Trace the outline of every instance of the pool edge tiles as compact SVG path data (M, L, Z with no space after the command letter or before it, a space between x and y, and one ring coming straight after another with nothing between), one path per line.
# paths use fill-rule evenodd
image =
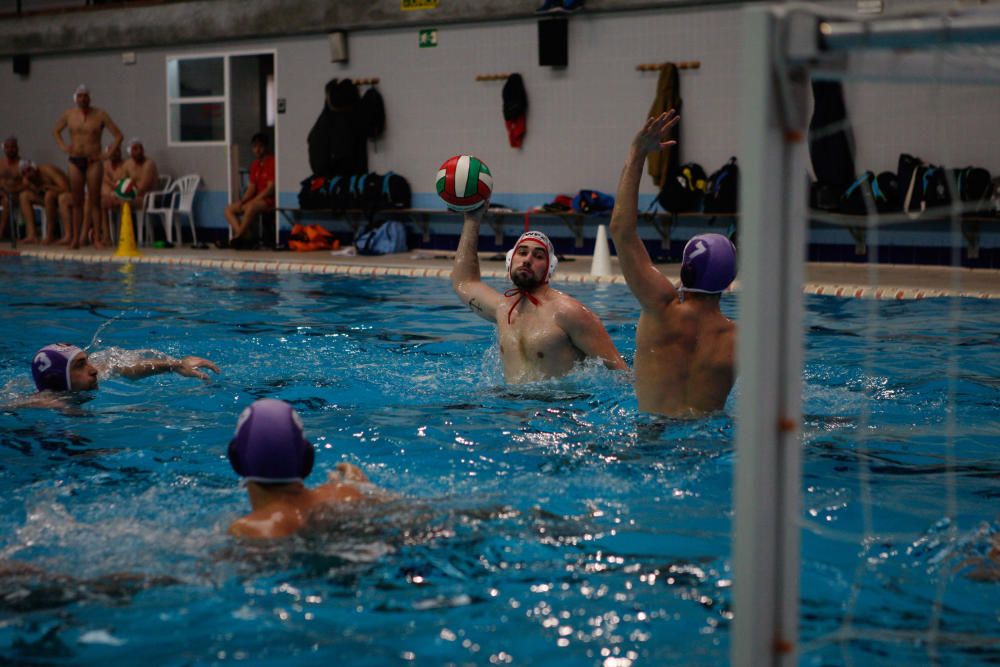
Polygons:
M361 262L339 263L334 259L324 257L322 261L295 258L283 252L280 258L263 258L255 256L244 259L226 256L196 257L187 255L167 256L160 254L148 254L137 257L122 257L85 251L17 249L0 249L0 257L24 257L45 261L74 261L88 263L131 263L197 267L214 269L274 273L303 273L375 278L383 276L392 277L449 278L452 264L431 266L424 265L398 264L398 257L387 262L375 257L367 257ZM928 298L958 297L990 300L1000 298L1000 289L953 289L949 287L900 285L888 283L874 286L848 281L813 281L803 284L803 293L812 295L883 300L916 300ZM625 284L624 277L620 274L593 276L581 265L578 269L561 271L552 278L555 283ZM484 278L506 278L504 270L486 269L480 272ZM738 279L730 289L737 292L740 288Z

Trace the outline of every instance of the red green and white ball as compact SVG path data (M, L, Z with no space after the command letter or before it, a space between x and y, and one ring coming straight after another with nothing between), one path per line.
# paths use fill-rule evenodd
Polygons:
M437 192L449 209L456 211L472 211L488 201L493 188L493 180L488 166L476 157L467 155L457 155L449 159L442 165L437 174L436 187Z
M116 184L114 191L115 196L121 200L126 201L133 201L137 194L137 188L134 182L131 178L126 177L119 180Z

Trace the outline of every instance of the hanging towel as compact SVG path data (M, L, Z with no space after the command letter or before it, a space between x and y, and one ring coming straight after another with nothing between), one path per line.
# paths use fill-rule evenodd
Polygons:
M510 146L516 148L521 148L526 131L526 116L528 105L527 95L521 75L513 72L507 79L502 90L503 108L503 114L508 134Z
M682 103L680 95L678 70L674 63L665 63L658 78L656 96L649 112L649 117L656 117L672 108L680 115ZM658 188L662 188L669 174L677 173L679 162L679 143L661 151L650 153L648 161L648 172ZM667 139L679 141L680 131L679 121L668 133Z

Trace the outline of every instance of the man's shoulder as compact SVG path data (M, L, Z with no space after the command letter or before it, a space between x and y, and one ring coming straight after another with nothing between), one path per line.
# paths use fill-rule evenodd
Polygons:
M553 302L556 307L557 315L567 323L588 323L597 317L594 314L584 303L572 296L557 290L552 290L555 295Z

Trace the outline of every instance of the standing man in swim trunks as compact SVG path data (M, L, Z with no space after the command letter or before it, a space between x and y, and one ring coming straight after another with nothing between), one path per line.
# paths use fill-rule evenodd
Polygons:
M103 177L103 161L109 158L112 149L116 150L121 146L122 134L111 118L104 110L91 106L89 89L81 83L74 95L75 106L65 111L58 120L53 132L56 141L61 150L69 155L69 167L68 171L72 196L72 218L70 247L75 249L88 243L91 219L101 211L100 196ZM114 137L110 150L102 152L101 144L104 129ZM62 131L69 128L69 143L63 142ZM85 196L92 215L86 217ZM95 247L102 248L99 238L94 238Z
M524 232L507 256L507 272L515 287L502 294L482 283L477 250L481 223L487 204L466 214L452 275L452 286L457 295L474 313L496 325L505 378L509 383L523 383L566 375L579 362L588 357L600 358L609 369L628 370L626 365L600 320L577 300L550 287L549 282L558 262L553 246L547 236L537 231Z
M234 436L228 447L228 457L235 472L242 478L248 493L252 510L249 514L233 522L229 528L230 534L241 538L266 539L286 537L307 526L313 512L324 507L343 507L385 498L384 494L374 487L360 468L345 462L338 463L334 472L330 472L326 483L311 489L304 485L304 480L311 473L314 462L314 446L306 439L300 417L288 403L273 399L260 399L244 410L239 419Z
M619 182L610 226L623 274L630 289L640 303L641 311L636 332L635 372L638 407L642 411L674 417L697 417L722 409L734 381L734 351L736 328L719 310L720 295L736 277L735 248L726 237L716 234L697 235L684 248L681 272L682 287L678 290L654 265L637 230L638 189L647 155L674 143L665 139L671 127L680 119L672 110L654 118L648 119L633 140Z
M276 207L275 192L275 157L269 153L269 140L265 134L257 133L252 137L251 146L256 159L251 163L249 184L242 197L226 207L224 214L231 229L233 242L241 238L258 214L272 210Z
M48 164L37 165L27 160L21 160L21 169L23 186L19 195L21 212L25 220L30 235L34 237L35 219L33 205L40 204L44 207L47 223L44 244L53 244L58 219L62 222L63 234L60 244L69 243L71 198L68 177L54 165Z
M19 146L17 138L13 135L6 138L3 144L4 157L0 162L0 204L3 208L0 218L0 238L2 238L6 230L8 221L13 219L12 215L14 208L8 200L8 195L13 197L21 187L21 179ZM25 242L35 242L33 227L29 229L30 237L25 239ZM11 231L12 238L16 231L16 226Z

